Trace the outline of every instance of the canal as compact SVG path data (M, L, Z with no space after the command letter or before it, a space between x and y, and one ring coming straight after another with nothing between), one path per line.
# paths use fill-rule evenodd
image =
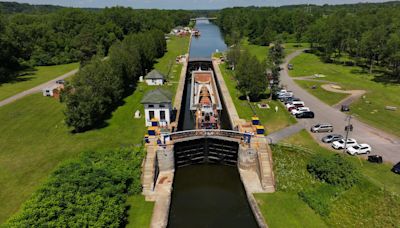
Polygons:
M168 227L172 228L189 227L257 227L257 223L247 200L246 194L236 166L204 164L200 165L192 165L176 168L170 210ZM225 51L227 47L224 41L221 33L218 27L206 20L198 20L196 26L200 31L202 35L198 38L193 38L190 49L190 59L201 58L210 58L213 52L217 50L221 51ZM179 130L189 130L194 128L193 119L189 110L190 84L187 79L184 92L183 107L184 113L181 113L182 120L180 120L181 125ZM223 128L230 128L227 123L222 123ZM227 118L223 117L222 122L226 122Z

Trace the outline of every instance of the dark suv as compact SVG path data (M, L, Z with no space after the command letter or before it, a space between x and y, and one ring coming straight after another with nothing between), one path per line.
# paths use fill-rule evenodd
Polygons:
M397 163L397 164L393 166L392 171L397 174L400 174L400 162Z
M308 111L306 112L297 113L296 115L296 118L314 118L314 112L310 111Z

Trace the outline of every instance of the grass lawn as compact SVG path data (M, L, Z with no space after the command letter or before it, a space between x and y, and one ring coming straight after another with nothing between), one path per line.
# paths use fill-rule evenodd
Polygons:
M135 196L130 196L127 201L127 202L130 206L130 207L128 211L128 222L126 226L128 228L146 227L150 227L150 225L154 204L154 202L149 202L145 201L145 197L142 195L133 195Z
M69 64L58 65L52 66L40 66L35 68L35 71L23 72L27 74L26 75L18 77L19 81L1 84L0 85L0 101L5 99L21 92L39 85L78 68L80 63L71 63Z
M265 46L262 46L251 44L246 40L243 40L241 44L243 47L248 49L252 55L255 55L258 59L260 61L265 61L268 55L268 53L269 47ZM282 45L285 47L284 51L285 55L288 55L292 53L297 50L310 47L308 43L299 43L301 44L293 43L286 43Z
M272 194L260 194L256 195L262 211L268 222L273 227L286 227L297 226L306 227L310 226L308 221L304 221L304 218L314 219L314 215L318 217L330 227L396 227L400 222L400 181L396 175L390 172L390 166L386 164L380 165L374 165L350 156L345 157L359 168L362 174L361 180L358 184L347 190L343 190L328 201L330 210L330 214L326 216L310 213L311 208L306 209L299 201L303 201L297 195L299 191L320 189L321 185L326 185L317 180L309 174L306 168L309 159L314 155L332 154L333 152L319 146L312 138L307 131L303 130L297 134L290 137L283 142L285 143L300 146L305 149L282 147L273 147L274 165L274 170L277 182L277 192ZM284 219L279 211L283 211L288 219ZM291 208L290 205L297 205Z
M328 83L317 82L313 81L300 80L296 80L296 83L313 95L319 98L329 105L333 105L336 104L348 96L348 94L338 93L328 91L322 88L321 86ZM316 85L316 89L312 89L312 85L313 86Z
M268 133L274 132L291 125L291 124L296 123L296 119L292 116L286 111L281 103L277 101L271 101L263 100L257 103L268 103L271 108L269 109L260 109L255 102L251 104L261 122L264 126ZM251 108L246 100L239 99L240 93L236 88L236 80L234 79L233 72L227 69L225 63L220 65L220 69L233 101L238 112L240 118L250 121L254 114ZM278 112L275 112L275 106L278 106Z
M282 227L282 228L291 227L314 227L318 228L327 227L327 226L319 215L317 214L304 202L294 193L279 192L269 194L255 194L255 197L260 207L261 212L265 217L267 223L269 227L273 228L277 228Z
M64 105L54 99L37 94L28 96L0 108L0 130L3 134L0 138L0 187L0 200L1 204L0 211L0 223L3 222L19 209L22 203L29 198L30 194L38 188L46 179L49 173L62 161L75 157L84 150L102 150L141 144L146 130L143 117L139 119L134 118L135 111L140 110L143 114L143 106L139 103L145 93L155 88L141 83L133 94L124 99L125 103L114 111L111 118L105 122L108 126L78 134L71 134L69 129L64 125ZM175 62L175 56L166 54L165 58L173 58ZM176 85L165 87L175 91ZM173 42L183 42L188 45L187 40L177 40ZM172 40L167 44L173 44Z
M393 134L400 136L400 110L394 111L385 110L385 106L395 106L400 108L400 84L386 84L374 81L375 76L362 71L360 67L355 66L353 67L334 64L327 64L322 62L317 55L304 53L293 59L291 63L294 64L294 70L290 71L292 77L307 76L315 74L322 74L326 76L323 80L335 82L341 86L344 90L358 89L367 90L366 99L361 99L353 104L351 108L351 112L365 122ZM323 101L329 104L332 103L331 95L328 96L327 93L315 93L314 95Z

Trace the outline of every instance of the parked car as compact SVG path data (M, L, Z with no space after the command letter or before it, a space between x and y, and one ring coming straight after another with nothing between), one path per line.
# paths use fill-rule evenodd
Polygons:
M288 64L288 66L287 66L289 70L293 70L293 64Z
M278 95L278 99L283 99L293 97L293 93L291 92L287 92L289 93L280 94Z
M56 84L65 84L65 80L61 79L62 80L58 80L57 79Z
M305 112L299 113L295 115L297 119L298 118L314 118L315 114L314 116L314 112L310 111Z
M290 102L286 104L286 108L292 107L295 106L300 107L304 107L305 103L302 101L294 101Z
M335 149L339 150L340 149L344 149L345 147L345 139L341 139L341 140L336 141L332 143L332 147ZM354 139L351 138L347 139L347 141L346 148L356 145L357 145L357 141Z
M395 165L394 165L392 169L390 170L395 173L400 174L400 162L399 162Z
M281 99L282 103L283 101L285 105L286 105L293 102L294 101L302 101L298 98L294 97L287 97L289 98L285 98Z
M307 107L299 107L296 109L291 110L291 114L294 115L302 112L309 111L311 110Z
M372 163L383 163L383 159L382 156L376 155L372 155L368 156L368 161Z
M349 105L342 105L341 107L341 111L344 112L349 112L350 110L350 109Z
M352 155L369 154L371 151L372 150L370 145L366 144L359 144L347 148L346 151L348 153L351 155Z
M311 127L310 131L314 133L325 132L333 132L333 126L330 124L318 124Z
M332 142L340 140L344 138L342 135L336 134L331 134L326 136L325 135L322 139L322 142L327 143L332 143Z

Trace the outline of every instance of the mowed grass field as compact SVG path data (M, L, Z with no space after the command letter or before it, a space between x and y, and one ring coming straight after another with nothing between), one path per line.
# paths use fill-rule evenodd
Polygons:
M294 66L294 70L290 71L291 76L295 77L308 76L316 74L322 74L326 76L322 80L335 82L345 90L367 90L365 99L361 99L351 105L351 112L365 122L395 135L400 136L400 85L373 81L376 79L375 75L364 72L361 68L356 66L352 67L335 64L328 64L321 61L318 56L312 54L304 53L290 61ZM313 91L303 82L296 81L301 85L324 102L331 104L335 101L339 100L340 94L335 94L339 97L336 100L331 98L334 96L331 92L326 92L319 90L319 92ZM396 111L391 111L385 110L385 106L395 106L399 109Z
M297 122L295 118L286 111L281 103L277 101L263 100L259 102L251 102L250 104L244 99L240 99L241 94L236 88L237 83L234 77L233 71L226 68L226 63L219 65L222 74L225 82L227 86L232 99L240 118L250 121L254 114L250 105L254 108L255 114L259 117L261 122L264 126L268 134L272 132L277 131ZM269 105L271 109L261 109L256 105L260 103L265 103ZM278 106L278 112L275 112L275 107Z
M146 92L156 88L140 83L134 93L124 99L124 104L114 111L110 119L106 121L107 125L103 128L91 130L84 133L72 134L70 129L64 124L64 105L52 98L44 97L40 94L30 95L10 104L0 107L0 130L3 134L0 138L0 187L0 200L1 204L0 211L0 224L2 223L20 208L21 204L28 199L32 192L36 190L46 179L49 173L53 171L61 161L74 158L80 153L86 150L100 150L131 146L141 144L146 130L143 117L139 119L134 118L135 111L139 109L143 115L143 107L140 102ZM187 39L177 39L168 43L168 49L178 52L175 48L180 47L182 54L186 53L188 44ZM168 61L163 58L176 59L173 55L168 52L159 62ZM135 222L137 214L129 212L129 220ZM169 86L164 86L172 91L176 91L176 84ZM151 219L151 212L147 214L140 214L141 218L146 217ZM143 198L128 201L138 203L142 199L145 205ZM174 66L178 71L181 66Z
M374 164L349 156L345 157L359 169L362 175L360 182L348 190L343 190L338 194L329 199L330 214L326 216L322 216L317 213L304 202L298 195L299 191L307 190L324 189L320 186L326 186L327 184L320 182L308 173L307 168L308 162L313 155L321 155L332 154L333 152L319 146L307 131L303 130L297 134L285 140L284 143L303 147L304 152L299 149L273 148L274 166L274 171L277 182L277 192L270 194L255 194L259 206L270 227L396 227L400 222L400 181L397 175L390 171L390 165L386 164Z
M35 67L35 69L31 71L22 72L23 76L19 76L17 81L6 83L0 84L0 101L19 93L39 85L78 68L80 63L71 63L69 64L58 65L50 66L43 66Z
M348 94L331 92L326 90L321 87L323 85L327 83L312 81L300 80L296 80L296 83L313 95L319 98L319 97L323 97L323 101L328 104L330 105L334 105L338 103L348 96ZM312 89L313 86L316 86L316 89Z
M243 47L248 49L252 55L255 55L259 61L266 61L269 51L269 47L267 46L262 46L251 44L246 40L243 40L241 44ZM283 44L284 48L284 54L287 55L291 54L295 51L309 47L309 44L305 43L299 43L301 44L293 43L285 43Z

